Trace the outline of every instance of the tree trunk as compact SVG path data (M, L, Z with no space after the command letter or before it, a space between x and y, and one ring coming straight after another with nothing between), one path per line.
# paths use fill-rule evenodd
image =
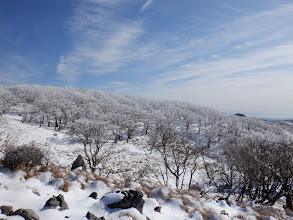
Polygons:
M290 193L288 191L285 196L286 198L286 207L290 209L292 212L293 210L293 206L292 197Z

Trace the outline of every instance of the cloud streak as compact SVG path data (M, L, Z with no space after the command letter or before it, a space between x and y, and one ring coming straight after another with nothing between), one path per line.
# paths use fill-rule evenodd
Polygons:
M157 98L168 99L172 98L196 103L216 108L225 111L234 111L241 110L260 115L265 113L264 109L270 109L266 115L277 116L281 114L292 116L293 108L293 91L290 86L293 82L293 43L290 37L293 33L292 29L288 28L293 21L293 3L278 6L271 10L246 15L219 26L203 38L199 37L182 38L177 45L169 49L171 55L175 57L174 63L167 61L168 51L161 48L154 52L159 63L151 59L152 67L166 64L164 68L170 67L169 70L155 76L140 94Z
M154 0L147 0L143 6L142 6L140 10L141 12L145 10L146 8L150 6L153 1Z
M119 10L118 3L123 3L126 1L111 1L95 0L87 1L83 0L77 7L74 15L68 24L71 30L74 43L73 49L66 54L60 57L59 63L57 67L57 73L61 74L68 80L74 80L79 74L91 74L98 75L117 70L135 57L135 53L136 49L135 45L137 38L144 32L140 21L134 20L122 19L116 15Z
M41 71L41 67L35 64L30 60L27 58L23 56L14 54L9 54L11 55L8 55L0 61L0 84L9 85L11 85L23 83L36 83L38 79L41 79L44 75L45 74Z
M243 12L239 17L239 13L230 19L226 19L211 26L208 20L202 21L203 28L208 27L203 34L199 34L198 20L188 20L181 29L168 28L163 25L155 30L145 28L147 23L151 27L156 21L150 22L147 17L142 17L145 13L138 13L147 9L154 1L146 0L142 7L138 8L135 16L126 19L117 15L128 6L129 2L125 1L84 0L78 5L74 16L69 23L74 42L74 47L61 57L56 71L65 77L74 79L81 74L88 74L99 75L112 72L118 79L109 79L101 89L117 91L117 88L131 93L165 99L173 98L210 106L225 111L229 109L245 109L249 112L255 106L254 111L260 111L261 105L269 107L270 102L268 96L278 104L272 108L275 112L283 110L281 106L285 106L293 111L293 104L288 104L293 98L293 94L289 87L289 83L293 83L293 42L291 38L293 30L289 28L293 21L293 3L273 5L267 11ZM119 84L121 77L127 76L133 77L126 84Z

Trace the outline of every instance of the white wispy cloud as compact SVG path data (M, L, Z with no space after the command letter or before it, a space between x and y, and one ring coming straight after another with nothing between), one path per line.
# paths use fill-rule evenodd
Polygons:
M68 80L73 79L80 74L93 74L97 75L117 70L135 57L136 45L136 40L143 32L142 23L136 19L130 20L119 17L117 11L122 10L117 6L119 6L127 1L115 1L93 0L88 1L82 0L78 5L75 11L75 14L68 24L71 30L74 46L72 50L60 57L59 63L57 67L57 73L61 74Z
M150 6L150 4L154 1L152 0L147 0L143 6L141 7L140 11L144 11L146 8Z
M257 71L266 68L278 68L286 66L286 70L291 64L293 69L293 43L287 43L287 44L266 48L262 48L255 50L249 52L235 57L227 57L219 58L215 61L202 61L185 64L179 67L174 70L169 72L161 79L156 82L161 85L174 81L179 80L183 80L189 78L196 77L211 79L215 79L223 77L233 77L238 74L246 75L257 74ZM198 81L198 78L197 79L194 81Z
M293 110L293 104L288 104L293 98L293 92L289 85L293 83L293 42L291 38L293 30L290 26L293 22L293 4L277 4L269 10L251 13L246 12L236 16L222 23L218 22L216 26L209 26L204 35L198 34L197 23L192 20L186 21L182 30L162 28L146 32L143 21L136 18L145 14L138 12L147 9L154 1L146 0L142 7L137 9L138 14L135 19L127 19L120 17L118 11L127 8L128 1L83 0L76 9L75 14L69 23L74 42L73 49L62 55L56 72L68 78L72 78L80 74L93 74L97 75L113 71L117 77L117 81L112 80L102 89L121 92L126 91L147 96L166 98L174 98L214 107L222 110L226 108L235 109L237 108L250 110L245 106L255 106L255 111L263 106L269 106L268 96L277 103L272 109L277 112L282 110L283 106ZM141 78L126 84L114 83L122 81L119 77L126 73L141 76Z
M1 59L0 62L0 84L9 85L11 85L23 83L28 83L33 84L35 83L44 76L44 74L41 70L41 66L34 63L28 58L25 58L27 57L16 54L7 54L6 57Z
M232 110L241 109L256 113L262 111L266 108L271 110L270 115L287 111L288 115L290 111L293 112L293 103L289 100L293 99L293 91L290 85L293 83L293 40L289 37L293 35L293 29L288 28L293 21L293 3L278 6L270 10L257 13L249 13L242 17L237 18L216 28L203 38L199 37L181 38L180 44L168 49L173 50L171 54L181 64L173 66L166 60L166 66L172 67L167 71L154 77L152 82L145 87L145 91L141 92L142 95L165 99L179 99L213 107L222 110ZM160 54L160 48L155 52L159 61L158 66L163 64L165 59L160 59L165 53ZM215 58L214 54L221 54ZM156 62L152 64L156 67Z

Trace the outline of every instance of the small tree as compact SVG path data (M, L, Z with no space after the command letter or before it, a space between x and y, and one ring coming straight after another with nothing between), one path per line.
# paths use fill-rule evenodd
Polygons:
M92 170L94 173L99 163L109 155L111 151L109 150L103 150L103 148L107 142L111 139L111 136L105 127L106 127L106 123L102 120L95 121L84 118L76 120L71 126L70 131L71 135L76 136L80 142L82 142L84 146L84 152L88 163L91 170Z
M182 189L185 184L185 179L187 173L189 175L188 188L189 189L191 188L192 180L197 167L197 159L201 153L203 149L195 144L195 142L189 139L187 133L181 133L179 129L173 124L169 121L161 121L156 124L155 130L152 133L150 139L150 145L159 152L163 160L166 170L170 172L175 178L176 187L177 189L181 188Z

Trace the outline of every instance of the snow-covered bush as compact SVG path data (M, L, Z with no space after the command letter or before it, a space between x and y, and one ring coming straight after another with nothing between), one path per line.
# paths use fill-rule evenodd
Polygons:
M7 148L6 149L4 157L2 162L4 166L12 170L16 170L22 168L33 168L37 166L42 164L43 159L45 158L45 154L42 150L42 149L35 145L35 143L31 143L31 144L19 146L17 147L11 146Z

